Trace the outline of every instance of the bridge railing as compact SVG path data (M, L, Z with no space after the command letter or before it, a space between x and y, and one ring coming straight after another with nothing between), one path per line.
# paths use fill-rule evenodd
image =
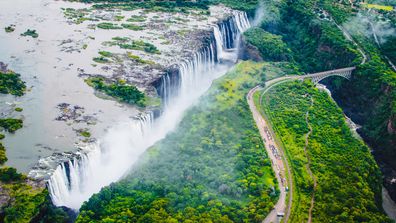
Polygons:
M310 74L300 76L306 78L312 77L315 77L325 75L337 73L341 73L355 70L357 68L355 67L347 67L349 68L344 68L338 69L327 71Z

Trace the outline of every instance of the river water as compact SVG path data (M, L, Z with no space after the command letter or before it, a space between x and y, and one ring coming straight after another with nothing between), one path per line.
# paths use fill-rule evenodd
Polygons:
M35 164L40 157L45 157L57 151L72 151L76 149L76 145L80 140L73 128L83 128L88 127L93 136L101 137L112 123L127 119L137 113L136 109L118 103L114 101L100 99L93 94L92 88L86 85L82 79L78 77L77 68L84 68L88 65L92 72L104 73L104 71L90 66L93 57L96 56L101 42L108 39L108 34L100 33L96 30L83 30L75 24L68 24L62 13L61 7L86 7L86 5L78 3L67 3L62 1L42 0L16 0L12 1L0 1L0 61L7 63L11 69L21 74L22 78L26 82L29 89L25 96L17 98L12 96L0 95L2 117L23 117L25 126L14 134L7 134L4 143L7 149L7 154L9 161L5 164L18 168L19 171L26 172ZM70 126L65 122L55 121L60 111L55 107L62 102L83 106L87 115L91 115L98 120L96 125L79 124ZM81 47L83 41L89 41L88 36L96 34L100 39L90 40L88 49L81 51L65 52L64 46ZM35 29L40 34L37 39L19 36L28 29ZM21 113L10 112L11 108L10 104L15 104L25 110ZM6 33L3 28L12 24L16 25L16 30L11 33ZM61 45L62 41L72 39L74 42Z

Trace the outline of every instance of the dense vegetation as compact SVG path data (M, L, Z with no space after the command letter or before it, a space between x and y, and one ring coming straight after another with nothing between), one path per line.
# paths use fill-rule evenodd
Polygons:
M23 127L23 120L19 119L7 118L3 119L0 119L0 127L7 131L11 133L13 133L17 130Z
M357 17L357 9L352 9L349 1L314 0L276 1L265 0L266 12L265 20L261 23L260 28L268 32L281 36L283 40L291 50L291 58L302 71L308 73L352 66L357 66L350 81L339 78L333 78L325 81L332 90L334 97L349 117L362 126L360 132L366 141L374 148L376 157L381 164L386 164L396 169L396 120L396 74L387 63L382 52L386 52L387 56L392 59L396 48L394 37L390 38L386 43L379 48L371 35L367 35L367 29L349 33L367 57L367 62L362 65L363 59L362 53L358 51L358 47L345 37L337 25L344 25L348 30L359 27L357 20L376 15L384 12L367 12L365 8L360 8L360 14L367 17ZM396 187L392 196L396 199ZM392 20L392 16L384 15ZM395 24L393 20L393 28Z
M262 58L267 61L286 61L291 59L291 51L283 41L281 36L272 34L267 32L260 28L251 28L244 33L244 36L247 42L258 48Z
M71 219L65 211L56 207L50 203L50 198L47 190L41 186L37 187L32 181L26 180L26 176L17 173L15 169L7 167L0 169L1 179L4 183L1 184L1 190L0 194L3 199L7 198L0 209L0 222L11 223L16 223L14 222L23 223L35 222L46 223L63 223L70 222Z
M26 87L25 82L20 79L20 75L14 72L10 71L5 71L7 72L0 71L0 93L5 94L10 94L18 96L22 96L24 94Z
M315 194L314 206L312 216L312 222L386 222L390 221L381 213L381 178L379 170L366 145L354 137L346 123L341 110L324 91L320 91L307 81L303 83L296 81L275 86L264 95L262 103L271 122L286 151L292 167L295 186L291 218L289 222L302 222L307 221L311 198ZM311 126L312 132L308 137L307 153L310 160L310 168L317 181L317 188L313 190L313 180L307 170L308 157L304 154L305 138Z
M189 110L177 129L146 152L142 162L135 166L134 171L125 179L111 185L92 197L82 207L77 222L88 222L92 221L105 222L119 221L126 222L261 222L272 207L278 196L278 191L274 176L260 136L253 120L245 97L248 90L264 79L263 68L267 67L266 71L271 75L284 73L279 67L245 62L240 64L223 78L217 81L200 103Z
M120 81L113 83L107 83L104 78L98 77L92 77L87 79L86 78L86 83L95 89L106 94L115 98L123 102L134 104L140 106L145 106L145 95L134 86L126 84L124 81Z

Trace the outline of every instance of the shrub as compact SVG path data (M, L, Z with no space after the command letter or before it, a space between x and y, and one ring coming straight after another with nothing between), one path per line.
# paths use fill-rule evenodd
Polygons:
M6 94L10 94L18 96L22 96L23 95L26 88L25 82L22 81L19 74L12 72L0 72L0 93Z
M13 133L17 130L23 127L23 121L20 119L7 118L3 119L0 119L0 127L4 128L7 131Z
M39 36L37 32L35 31L37 30L32 30L28 29L28 30L21 34L21 36L31 36L33 38L37 38Z
M260 28L252 28L244 33L245 38L248 43L258 48L261 55L264 60L275 61L287 61L291 60L292 56L291 55L291 51L283 41L281 36L269 33Z

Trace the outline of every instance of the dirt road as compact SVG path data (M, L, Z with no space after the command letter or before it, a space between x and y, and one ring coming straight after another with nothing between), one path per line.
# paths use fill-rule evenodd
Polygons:
M291 176L288 164L283 162L287 162L286 158L282 149L276 142L266 121L257 109L254 103L253 96L255 92L260 88L257 86L249 91L247 98L248 103L254 119L258 128L266 149L268 155L271 161L272 167L275 173L275 175L279 184L280 192L279 201L275 204L274 208L267 216L263 221L263 223L280 222L280 217L278 217L278 213L284 213L285 217L284 222L287 222L290 211L291 203L292 199L292 185L288 182L291 182ZM289 200L290 201L286 202L287 193L289 193ZM288 172L288 179L286 180L285 170ZM289 188L289 192L285 191L287 186Z

